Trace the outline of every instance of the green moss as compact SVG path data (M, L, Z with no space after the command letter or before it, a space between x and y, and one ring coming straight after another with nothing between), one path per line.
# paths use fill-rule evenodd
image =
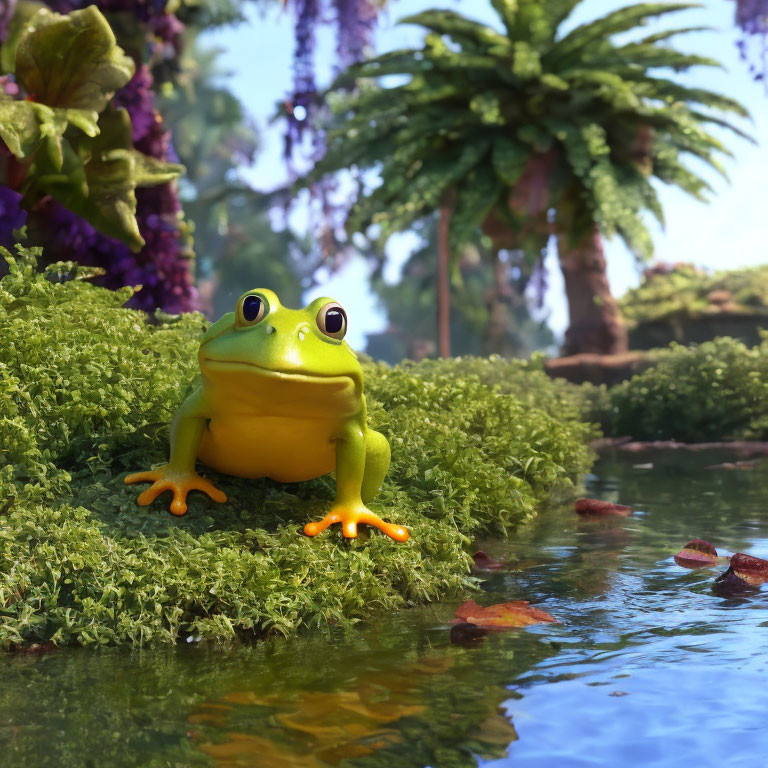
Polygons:
M168 425L196 372L196 349L206 321L198 314L152 317L122 307L133 289L110 292L76 278L91 274L70 264L54 265L45 276L36 273L35 252L20 250L17 259L5 254L11 273L0 282L0 442L0 647L42 640L87 644L170 642L189 635L222 641L240 634L291 633L301 627L349 623L369 613L436 599L469 584L467 545L481 531L504 531L530 517L543 500L566 489L591 463L586 443L595 430L579 421L577 405L539 372L492 361L460 360L394 367L366 363L370 422L390 439L394 462L373 509L412 528L412 539L404 546L376 533L348 543L333 529L312 540L300 534L303 523L324 513L333 494L332 477L291 486L209 474L230 500L221 506L195 493L187 516L174 518L159 501L145 509L135 504L139 489L123 485L124 474L166 461ZM519 390L521 399L503 390Z
M768 440L768 340L753 349L731 338L720 338L695 346L685 347L675 344L659 355L655 366L612 388L592 411L592 418L601 422L608 435L629 435L640 440L673 439L689 442L737 439Z
M630 326L648 322L683 316L692 316L719 311L710 302L707 296L713 291L726 291L732 295L727 307L742 312L760 314L768 313L768 267L764 266L718 272L709 274L691 264L678 264L669 273L652 274L644 279L640 286L627 292L619 301L620 308Z

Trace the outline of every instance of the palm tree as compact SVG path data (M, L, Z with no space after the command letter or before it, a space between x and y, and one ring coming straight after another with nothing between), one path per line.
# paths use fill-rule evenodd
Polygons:
M441 354L447 354L448 247L454 249L482 228L498 248L521 248L536 258L550 235L556 235L571 317L563 352L618 352L627 348L627 334L607 282L601 237L618 234L640 260L649 257L653 246L640 214L647 209L664 221L652 178L674 185L703 200L709 184L684 163L692 155L723 173L717 154L729 154L724 145L704 128L713 125L743 133L724 119L723 113L748 114L738 102L716 92L685 86L658 70L720 65L710 58L682 53L664 44L672 36L701 28L680 28L641 37L634 42L613 39L655 17L693 7L690 3L652 3L629 6L561 35L562 24L581 0L490 0L504 26L504 33L450 11L432 10L401 20L427 28L423 48L392 51L349 68L334 85L329 96L337 118L328 135L327 153L306 178L305 184L346 167L377 171L378 186L362 184L346 223L351 232L370 232L373 224L381 239L411 226L416 220L438 209L443 221L439 258ZM357 91L346 91L352 81L358 84ZM379 80L394 75L397 84Z

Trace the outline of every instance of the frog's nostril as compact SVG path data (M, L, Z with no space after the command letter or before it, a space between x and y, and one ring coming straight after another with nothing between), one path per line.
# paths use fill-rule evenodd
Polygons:
M266 335L270 335L276 332L276 328L272 325L268 323L265 327L265 331Z

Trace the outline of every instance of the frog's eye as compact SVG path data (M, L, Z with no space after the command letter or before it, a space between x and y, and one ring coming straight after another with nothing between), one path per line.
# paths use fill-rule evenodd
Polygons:
M257 323L263 319L267 313L268 307L265 299L258 295L254 294L248 294L240 301L239 312L243 324L253 324Z
M323 306L319 311L317 317L317 321L318 327L322 333L332 338L340 340L344 338L347 328L347 317L343 308L338 303L330 303Z

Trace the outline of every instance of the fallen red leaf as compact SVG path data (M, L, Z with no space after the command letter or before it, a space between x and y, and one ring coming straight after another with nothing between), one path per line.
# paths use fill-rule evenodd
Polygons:
M681 551L674 555L675 562L682 567L691 568L707 567L718 563L718 556L716 548L711 544L701 539L695 539L688 542Z
M548 613L532 606L526 601L516 601L498 604L483 608L471 600L458 607L455 613L456 618L450 623L455 624L465 623L491 630L499 630L522 627L542 623L557 622L555 618Z
M586 498L581 498L576 501L574 505L575 511L582 515L605 515L627 517L632 513L631 507L619 504Z
M736 576L751 586L758 586L764 583L768 582L768 560L766 560L742 553L736 553L731 557L729 570L732 570Z
M504 564L493 559L483 551L478 551L473 555L474 565L476 569L485 571L496 570L504 568Z
M714 592L724 596L728 596L746 592L751 592L764 583L768 582L768 561L741 553L735 553L730 560L730 567L715 580Z

